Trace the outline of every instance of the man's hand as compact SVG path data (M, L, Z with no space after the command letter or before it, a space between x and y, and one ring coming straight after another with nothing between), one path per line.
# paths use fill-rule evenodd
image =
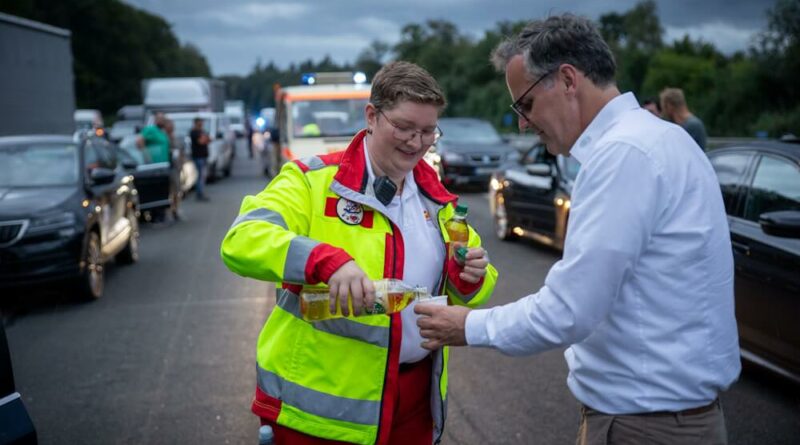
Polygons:
M375 290L372 282L358 265L352 259L344 264L332 274L328 282L330 293L330 311L332 314L336 312L336 305L338 300L343 315L349 316L348 299L348 294L352 299L354 315L359 315L364 307L371 308L374 306L375 298Z
M427 350L435 350L445 346L466 346L465 327L466 318L471 309L461 306L444 306L432 304L418 303L414 309L415 313L424 316L417 319L417 324L420 329L420 335L428 340L420 345Z
M456 260L458 263L463 265L463 270L459 275L460 278L465 281L471 283L477 283L486 273L486 269L489 263L488 256L486 250L480 247L475 247L473 248L469 248L466 257L466 261L462 264L457 258ZM454 251L464 244L454 241L453 246Z

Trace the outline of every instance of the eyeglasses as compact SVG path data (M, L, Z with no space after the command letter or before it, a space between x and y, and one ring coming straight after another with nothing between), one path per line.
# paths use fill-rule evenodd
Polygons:
M532 89L548 76L554 72L554 69L546 72L535 81L515 102L510 105L511 109L520 117L524 119L530 124L531 122L528 118L526 114L531 110L533 104L532 100L526 111L521 104L524 99Z
M437 126L431 130L419 130L412 128L404 127L397 124L387 117L384 112L378 109L378 113L382 115L393 128L393 136L397 139L406 142L411 142L419 133L421 144L427 146L434 144L443 134L442 130Z

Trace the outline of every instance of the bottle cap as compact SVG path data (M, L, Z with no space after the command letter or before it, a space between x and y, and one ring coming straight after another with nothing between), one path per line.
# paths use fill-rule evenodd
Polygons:
M466 256L469 250L465 247L459 247L456 251L456 257L459 261L464 262L466 261Z
M458 206L457 204L455 211L456 213L466 215L468 212L468 207L465 205L463 205L459 204Z

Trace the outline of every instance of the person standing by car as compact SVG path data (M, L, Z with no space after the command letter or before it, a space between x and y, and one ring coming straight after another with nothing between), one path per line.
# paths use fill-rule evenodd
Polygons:
M348 299L356 316L375 302L373 279L394 278L427 288L434 294L446 292L452 304L476 306L486 303L494 288L497 272L490 264L476 232L470 227L466 263L446 256L449 239L443 224L455 214L456 196L449 193L438 180L435 172L422 158L440 134L437 121L446 102L439 86L428 72L409 62L393 62L383 67L374 77L369 104L364 107L368 128L357 133L346 150L287 163L262 193L244 198L240 214L223 241L220 254L228 267L237 274L267 281L284 282L275 306L260 335L257 348L257 389L251 410L275 431L275 444L394 444L427 445L440 441L446 414L447 350L429 352L421 348L412 305L399 313L331 319L312 324L301 317L299 295L303 288L328 285L332 308L339 304L344 314L349 314Z
M574 157L581 165L572 193L567 235L562 259L550 269L540 290L515 302L483 311L453 306L418 305L414 310L423 315L418 322L427 348L436 349L446 344L491 347L510 355L534 354L563 346L569 370L567 385L582 405L577 444L727 444L724 416L718 396L736 380L741 369L733 296L733 258L724 205L715 173L708 159L684 130L643 110L632 93L621 94L615 83L615 62L610 49L590 20L567 14L529 23L516 38L503 43L494 51L493 62L504 73L521 129L534 129L551 153Z
M665 88L660 94L660 98L662 113L662 117L683 127L695 141L700 148L705 151L707 135L703 122L689 111L683 91L678 88Z
M207 174L206 164L209 152L208 147L210 140L208 135L204 130L202 118L195 118L193 122L193 127L189 134L191 142L191 149L192 159L196 167L198 174L198 178L196 184L196 192L197 200L202 201L209 200L205 194L205 186Z
M170 154L170 142L169 137L164 130L167 119L163 113L159 112L154 115L154 124L145 127L137 139L137 146L142 149L147 163L169 162Z
M182 194L180 174L185 161L185 154L183 138L174 134L175 124L171 119L167 118L165 125L165 130L170 141L170 197L171 205L170 210L175 221L180 220L179 210Z

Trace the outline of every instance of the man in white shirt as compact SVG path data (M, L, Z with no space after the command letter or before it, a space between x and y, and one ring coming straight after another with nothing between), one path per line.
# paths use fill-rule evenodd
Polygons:
M521 129L535 130L550 152L574 157L582 165L574 189L563 259L552 267L538 292L506 305L485 310L417 305L416 312L425 316L418 321L426 348L435 349L447 344L492 347L511 355L533 354L568 345L565 355L569 368L568 386L583 406L578 444L718 444L727 442L724 418L717 396L739 377L740 363L733 299L733 264L728 228L720 190L710 163L684 130L643 110L632 93L621 94L614 83L615 59L590 21L568 14L530 23L517 37L501 44L493 53L494 64L504 71Z

